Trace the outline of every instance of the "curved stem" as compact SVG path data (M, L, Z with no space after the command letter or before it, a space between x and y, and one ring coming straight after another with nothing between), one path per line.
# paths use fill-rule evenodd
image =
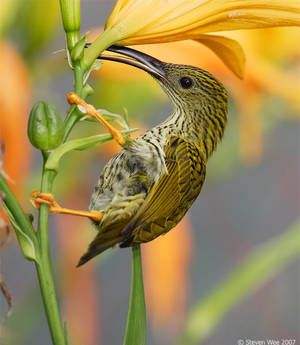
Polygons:
M86 49L82 62L83 69L86 71L90 68L93 63L102 52L107 48L119 40L120 35L119 31L114 28L106 30L98 36L94 42L90 45L88 49Z

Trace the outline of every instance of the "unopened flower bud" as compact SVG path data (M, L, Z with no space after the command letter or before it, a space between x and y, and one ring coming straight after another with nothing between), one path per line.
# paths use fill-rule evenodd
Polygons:
M49 103L45 102L38 102L32 109L30 115L28 123L28 136L30 141L32 145L41 150L48 150L53 149L60 145L62 141L64 133L64 123L62 118L59 112L55 106Z
M81 23L80 8L80 0L60 0L60 4L61 8L62 18L64 29L66 33L68 48L70 50L73 48L78 40L79 32Z

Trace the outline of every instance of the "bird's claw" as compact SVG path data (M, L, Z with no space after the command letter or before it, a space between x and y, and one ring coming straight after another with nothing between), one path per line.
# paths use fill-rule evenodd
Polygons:
M80 111L89 116L90 116L94 117L104 125L108 130L117 142L122 146L126 145L126 142L127 144L129 138L123 135L119 130L115 128L107 121L101 116L93 105L87 103L82 99L79 96L79 95L74 92L69 92L67 96L67 101L68 99L69 104L76 104L78 107Z
M35 208L39 209L41 204L45 204L49 205L49 211L55 213L69 214L72 215L83 216L88 217L96 221L100 221L101 220L103 215L102 212L94 210L92 211L88 211L74 210L63 208L55 201L53 195L50 193L41 193L37 190L33 190L30 195L33 198L29 201Z
M53 208L60 208L60 207L56 201L54 199L53 195L50 193L42 193L37 190L33 190L30 194L31 197L30 202L35 208L39 209L41 204L48 204L50 208L50 212Z

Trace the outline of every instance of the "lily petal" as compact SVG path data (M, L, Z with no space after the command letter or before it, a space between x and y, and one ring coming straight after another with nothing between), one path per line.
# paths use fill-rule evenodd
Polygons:
M246 59L244 51L240 44L235 40L223 36L211 35L202 35L194 40L203 44L212 50L224 63L231 71L241 79L243 78L245 70L245 65Z
M123 39L127 38L126 44L130 44L130 38L140 41L134 44L153 43L152 39L168 36L170 38L183 33L187 34L185 39L188 39L189 34L193 34L195 29L200 33L204 33L231 30L248 29L279 26L283 26L300 25L300 2L296 0L290 0L286 1L280 0L242 0L238 1L234 0L227 1L215 0L204 1L200 0L174 0L170 1L156 0L131 0L127 1L117 1L116 6L108 20L106 26L107 29L114 27L120 31Z
M294 0L206 0L118 0L106 23L104 35L112 31L113 35L106 35L109 39L120 45L130 45L159 43L191 39L197 40L213 50L236 75L241 78L243 74L245 62L245 57L242 49L236 41L220 36L208 36L203 34L212 32L280 26L300 26L300 0ZM111 43L105 42L107 47Z
M176 0L118 0L111 14L107 20L104 33L98 37L86 52L83 63L88 68L99 54L112 44L127 45L161 43L181 40L198 39L199 35L221 31L262 28L281 26L300 26L300 0L294 0ZM237 48L237 43L225 42L220 39L214 39L210 41L205 40L207 46L214 50L236 74L242 75L242 59L241 49ZM236 69L238 65L235 61L239 61L240 66Z

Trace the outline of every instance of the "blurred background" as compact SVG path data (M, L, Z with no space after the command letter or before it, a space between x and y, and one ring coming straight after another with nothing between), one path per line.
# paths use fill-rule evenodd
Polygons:
M225 138L208 165L206 182L199 197L184 220L170 233L142 247L148 319L148 345L174 344L185 327L190 310L199 303L204 303L231 273L259 246L282 234L298 221L300 203L299 162L300 72L299 27L229 33L244 47L247 57L246 76L242 81L233 75L212 52L199 44L190 41L137 48L165 61L194 65L210 71L225 85L230 94L229 122ZM60 51L65 45L59 10L58 1L22 0L5 0L0 2L0 135L5 142L4 169L10 178L10 184L26 212L37 215L28 202L30 190L39 188L42 161L40 152L32 148L26 136L26 125L30 109L37 100L53 102L64 114L68 107L64 96L72 89L72 75L65 58L65 53ZM131 268L131 253L129 249L111 250L78 269L74 268L95 233L89 221L69 216L51 215L50 226L51 248L56 282L63 318L67 321L72 345L111 345L122 344L128 308ZM295 339L300 342L299 260L293 260L279 269L270 277L260 277L250 293L240 298L225 295L221 298L234 300L227 311L198 344L236 344L238 339ZM50 337L44 313L33 263L24 260L12 230L8 238L4 227L0 231L2 247L0 253L0 274L13 298L12 315L0 323L0 345L50 345ZM96 106L123 115L128 113L130 126L140 128L139 133L163 120L172 111L169 101L153 79L142 71L105 61L104 66L92 76L90 82L96 92L88 100ZM68 154L62 161L59 174L55 183L54 194L59 203L71 208L86 209L89 202L89 197L105 162L120 149L114 143L110 142L95 149ZM82 0L82 33L90 30L92 35L101 29L115 2L107 0ZM102 132L101 126L94 123L80 122L72 133L73 138ZM4 317L7 310L6 300L0 294L0 317Z

